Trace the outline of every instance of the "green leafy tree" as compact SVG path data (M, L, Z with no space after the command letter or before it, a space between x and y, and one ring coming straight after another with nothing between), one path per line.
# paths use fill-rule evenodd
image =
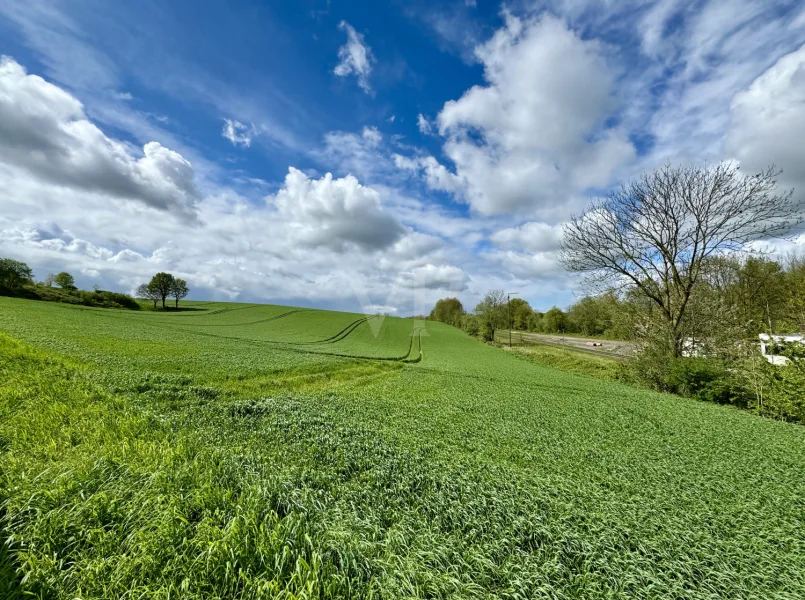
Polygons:
M66 272L61 272L53 277L53 281L61 288L71 290L75 289L75 282L74 277L70 274Z
M513 329L522 331L529 329L529 322L534 312L527 301L521 298L514 298L509 301L508 308L510 312Z
M461 327L461 320L464 313L463 304L456 298L445 298L437 301L435 306L428 318L434 320L458 327Z
M563 333L567 331L568 325L568 319L566 313L557 307L553 307L543 315L543 331L547 333Z
M793 331L805 331L805 256L792 255L787 258L785 271L786 287L785 318L789 327Z
M585 335L600 335L613 330L618 313L621 309L619 300L613 291L609 291L597 296L586 296L570 307L567 314L570 328Z
M542 332L542 320L544 316L544 313L535 311L529 316L528 325L528 331L533 332Z
M479 304L475 307L475 313L478 319L478 327L480 336L487 341L493 341L495 330L506 327L507 316L506 295L503 290L490 290Z
M175 307L178 308L179 300L186 297L189 293L189 289L185 280L178 278L174 278L171 286L170 293L171 297L173 297L175 301Z
M9 258L2 258L0 261L0 285L11 289L15 289L20 287L24 284L33 282L33 273L30 267L25 263Z
M173 286L174 278L171 274L164 272L159 272L153 276L148 286L152 291L158 295L162 302L163 309L166 309L166 298L170 295Z
M750 385L755 395L755 400L752 407L759 413L786 420L805 422L805 347L802 343L778 344L778 353L787 358L789 363L784 366L774 366L762 359L757 362L755 371L747 369L747 377L750 381Z

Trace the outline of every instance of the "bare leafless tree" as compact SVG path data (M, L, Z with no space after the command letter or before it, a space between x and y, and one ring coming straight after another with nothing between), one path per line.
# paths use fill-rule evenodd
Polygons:
M675 356L681 354L683 331L681 326L694 288L702 277L708 260L726 253L746 250L749 243L758 240L785 236L803 221L803 211L794 198L793 191L778 193L776 179L780 172L773 167L748 177L742 174L736 164L723 163L713 166L667 166L646 174L593 203L586 211L573 217L564 228L561 256L562 263L568 270L586 274L588 284L618 285L635 289L658 306L667 331L668 350Z
M136 296L143 299L151 300L154 304L154 309L158 308L157 307L157 303L161 298L160 292L154 287L149 284L144 283L137 287Z

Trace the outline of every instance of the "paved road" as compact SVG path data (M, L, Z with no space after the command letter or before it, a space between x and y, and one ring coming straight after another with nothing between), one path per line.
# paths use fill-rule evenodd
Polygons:
M541 334L513 331L512 336L513 343L526 342L570 347L576 349L607 355L626 357L633 355L636 351L636 345L629 342L566 336ZM497 341L504 343L508 342L508 331L497 331L496 336Z

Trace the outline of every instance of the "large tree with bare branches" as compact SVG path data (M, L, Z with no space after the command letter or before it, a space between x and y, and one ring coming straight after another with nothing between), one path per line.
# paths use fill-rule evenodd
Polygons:
M669 353L680 356L683 343L683 324L692 294L710 259L721 254L745 250L752 241L785 236L803 221L803 212L791 191L778 193L776 179L780 172L773 167L753 175L743 175L736 164L723 163L715 166L667 166L646 174L593 203L586 211L573 217L564 228L561 259L567 270L586 274L588 284L622 285L637 290L656 305L662 317Z

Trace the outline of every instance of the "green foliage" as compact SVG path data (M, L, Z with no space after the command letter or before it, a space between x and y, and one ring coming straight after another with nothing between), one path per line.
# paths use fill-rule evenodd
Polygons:
M529 331L533 325L534 312L528 302L521 298L512 298L509 302L508 310L510 311L513 329L521 331Z
M494 338L494 330L508 328L508 315L506 303L506 293L502 290L490 290L476 307L474 312L477 318L479 335L484 341L492 341Z
M794 343L780 345L775 352L788 358L788 364L784 366L774 366L761 359L757 369L746 368L746 377L753 392L752 407L760 413L782 419L805 423L805 345Z
M75 281L72 275L66 272L61 272L53 277L53 282L57 285L62 288L71 290L75 289Z
M568 331L569 321L566 314L560 309L555 306L544 314L542 321L542 331L546 333L564 333Z
M435 306L428 318L437 321L457 327L461 327L462 319L465 313L461 302L456 298L445 298L437 301Z
M185 280L180 278L174 278L171 284L170 293L171 297L173 297L175 301L175 307L178 308L179 300L184 298L189 294L189 289Z
M166 308L166 298L170 295L173 288L175 279L170 273L160 272L155 274L147 285L147 290L152 294L161 299L163 309Z
M793 255L788 257L786 264L786 301L784 307L784 322L786 327L793 331L805 331L805 255Z
M156 288L149 284L143 283L138 286L136 293L138 298L139 298L153 302L153 307L156 311L157 306L157 302L162 298L159 292Z
M472 314L463 314L461 321L461 329L465 332L472 337L478 337L480 332L479 325L479 320L477 316Z
M24 263L10 258L0 258L0 287L4 287L10 290L19 289L22 285L33 282L33 273L30 267Z
M747 405L747 392L742 386L739 380L730 373L722 362L717 359L698 357L685 357L681 358L669 359L667 371L663 384L668 391L700 400L728 404L732 404L743 407Z
M585 336L600 336L605 335L611 338L624 337L619 326L623 311L622 303L614 292L608 292L597 296L585 296L569 308L567 315L568 319L568 326L571 331L580 333Z
M91 292L69 288L55 288L42 284L29 284L10 290L4 290L7 295L35 300L101 308L123 308L131 310L141 310L140 306L133 298L126 294L101 290Z
M649 347L637 357L622 365L618 374L618 379L630 383L703 401L734 405L738 407L745 408L749 406L751 393L739 374L729 369L723 361L717 358L695 357L670 357L661 351L653 351Z
M153 276L150 282L139 285L136 293L139 298L153 302L153 307L156 311L158 301L161 301L163 310L167 310L166 299L169 297L173 298L175 303L174 308L179 309L179 301L188 295L189 289L186 281L180 278L176 278L171 273L159 272Z
M0 334L0 530L11 553L0 557L0 592L38 597L98 599L363 598L785 598L805 595L805 553L802 548L805 453L805 428L716 405L656 393L567 372L477 342L456 328L428 320L423 331L417 321L281 307L187 301L185 312L112 311L0 297L0 329L25 342L25 346Z

